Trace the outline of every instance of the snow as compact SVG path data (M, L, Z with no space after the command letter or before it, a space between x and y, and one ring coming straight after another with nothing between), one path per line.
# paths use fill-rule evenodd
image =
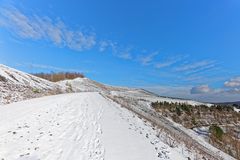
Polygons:
M87 78L75 78L77 79L69 80L64 80L56 83L66 89L70 87L73 92L96 92L107 93L111 91L125 91L130 90L129 88L125 87L119 87L111 86L99 83L95 81L91 80Z
M106 134L103 134L103 139L104 139L103 143L106 149L106 160L120 160L124 159L135 160L148 159L155 160L159 159L163 160L168 159L176 159L181 160L191 156L190 153L187 153L187 149L182 146L178 148L171 148L166 144L162 142L160 138L157 137L157 133L155 128L153 129L152 125L142 120L137 116L130 112L126 109L119 106L120 107L108 107L103 114L103 117L102 121L104 122L102 126L103 130L107 130ZM108 102L112 106L117 105L112 102ZM148 147L152 149L148 151L146 152Z
M17 84L26 85L34 87L38 89L49 89L56 85L55 84L50 82L43 79L41 79L32 75L19 71L1 64L0 65L0 76L4 77L12 83Z
M54 94L61 92L64 92L59 85L37 77L31 75L14 69L0 64L0 104L5 104L27 99L31 98L40 97L45 95Z
M146 93L144 90L136 89L135 90L125 91L111 91L112 96L113 95L120 96L124 96L131 97L135 99L143 99L150 102L156 102L158 101L163 102L165 101L171 103L171 102L176 103L184 103L192 105L203 105L212 106L212 104L207 103L203 103L191 100L186 100L174 98L170 98L158 96L151 94Z
M100 88L104 86L102 85L97 83L87 78L75 78L77 79L69 80L64 80L57 83L63 87L67 87L71 86L73 91L76 92L95 92L93 91L99 92L103 91L103 88Z
M83 92L85 93L65 94L40 98L14 103L0 107L0 159L9 160L35 160L39 159L50 160L64 160L68 159L75 160L120 160L124 159L133 160L144 160L149 159L153 160L166 159L185 159L190 154L183 154L179 148L171 148L162 142L155 135L155 130L152 129L151 125L146 123L129 111L121 107L115 103L103 97L98 92Z
M239 109L235 107L234 106L234 111L239 112L240 112L240 107Z
M193 132L194 131L200 136L205 137L205 138L209 136L209 127L207 127L201 126L203 127L193 128Z

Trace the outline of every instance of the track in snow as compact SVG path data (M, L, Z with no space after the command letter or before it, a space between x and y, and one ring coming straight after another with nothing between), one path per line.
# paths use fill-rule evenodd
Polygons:
M88 160L120 160L124 159L133 160L144 160L149 159L153 160L166 159L172 159L171 157L180 159L184 159L182 155L170 149L169 147L155 139L154 132L150 133L151 126L146 126L142 121L127 110L119 107L120 106L106 99L96 92L81 93L52 96L29 100L0 107L0 159L3 160Z
M0 158L9 159L41 159L52 160L57 159L59 160L64 159L101 160L104 156L104 150L100 142L99 135L101 131L99 122L102 112L101 106L97 106L101 108L88 107L95 104L91 103L88 98L90 95L84 93L83 96L77 95L55 96L51 98L46 98L30 101L22 102L1 108L0 118L1 116L0 125L1 123L0 132Z

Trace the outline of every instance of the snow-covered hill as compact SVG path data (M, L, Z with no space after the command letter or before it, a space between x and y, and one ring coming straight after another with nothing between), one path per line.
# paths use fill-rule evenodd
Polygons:
M62 92L61 86L60 86L56 84L37 77L31 75L14 69L6 66L4 65L0 65L0 104L5 104L31 98L40 97L46 95L56 94Z
M118 87L107 85L102 84L87 78L77 78L73 80L66 80L55 83L37 77L0 64L0 104L5 104L22 100L49 95L60 93L69 92L98 92L111 94L116 95L120 95L131 96L135 98L141 99L143 97L151 101L161 101L178 102L194 104L202 104L194 101L186 101L179 99L173 99L160 97L140 89L136 89L124 87Z
M95 81L91 80L87 78L75 78L77 79L69 80L64 80L56 83L61 86L63 86L61 87L66 89L64 90L72 90L74 92L100 92L109 93L111 91L125 91L132 90L132 89L125 87L116 87L99 83Z
M183 127L157 114L150 106L150 102L162 101L186 103L194 105L203 104L198 102L187 100L164 98L141 89L137 89L122 87L116 87L102 84L86 78L80 78L53 83L25 73L16 70L0 64L0 95L2 104L20 101L16 103L0 106L0 160L70 160L121 160L125 159L130 160L157 160L206 159L210 160L215 159L227 159L232 160L235 159L212 146L200 138L194 132ZM73 92L71 93L45 97L24 101L21 100L55 94L65 92Z

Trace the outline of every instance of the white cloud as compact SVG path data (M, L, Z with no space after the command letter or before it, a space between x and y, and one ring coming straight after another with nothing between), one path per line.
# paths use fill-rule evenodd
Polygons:
M95 39L95 34L91 33L85 33L82 31L68 29L64 23L60 20L55 20L55 21L48 17L41 17L37 15L29 16L23 13L19 10L13 7L6 8L0 8L0 27L3 27L7 29L11 32L24 39L41 40L46 40L51 42L58 46L68 47L68 48L79 51L92 48L96 43Z
M159 69L161 68L168 67L174 64L175 63L177 62L173 61L166 61L168 62L157 63L156 62L155 67Z
M140 63L143 65L148 65L153 61L154 57L158 55L160 53L157 51L155 52L154 52L150 54L145 56L141 56L139 59Z
M110 50L113 55L119 58L123 59L130 60L132 59L131 48L129 47L120 47L117 42L113 42L110 40L103 40L105 41L100 41L99 44L99 51L102 52L107 51L105 50Z
M231 79L230 80L225 82L224 85L226 88L227 86L226 92L230 93L231 94L239 94L240 96L240 77L236 77Z
M235 77L237 78L233 78L228 81L227 81L223 84L227 87L240 87L240 77Z
M109 46L109 42L107 41L100 41L99 44L99 51L102 52L106 51Z
M213 91L214 90L210 89L208 85L201 85L199 86L193 87L190 92L192 93L190 94L202 94L209 93Z
M132 59L132 54L131 56L130 50L126 49L127 50L121 51L119 52L118 57L124 59L128 59L128 60Z

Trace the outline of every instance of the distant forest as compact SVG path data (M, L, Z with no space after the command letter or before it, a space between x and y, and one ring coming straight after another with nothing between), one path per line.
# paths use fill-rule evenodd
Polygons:
M50 81L55 82L68 79L82 78L86 77L81 73L73 72L59 72L55 73L36 73L32 74L32 75L45 79Z

